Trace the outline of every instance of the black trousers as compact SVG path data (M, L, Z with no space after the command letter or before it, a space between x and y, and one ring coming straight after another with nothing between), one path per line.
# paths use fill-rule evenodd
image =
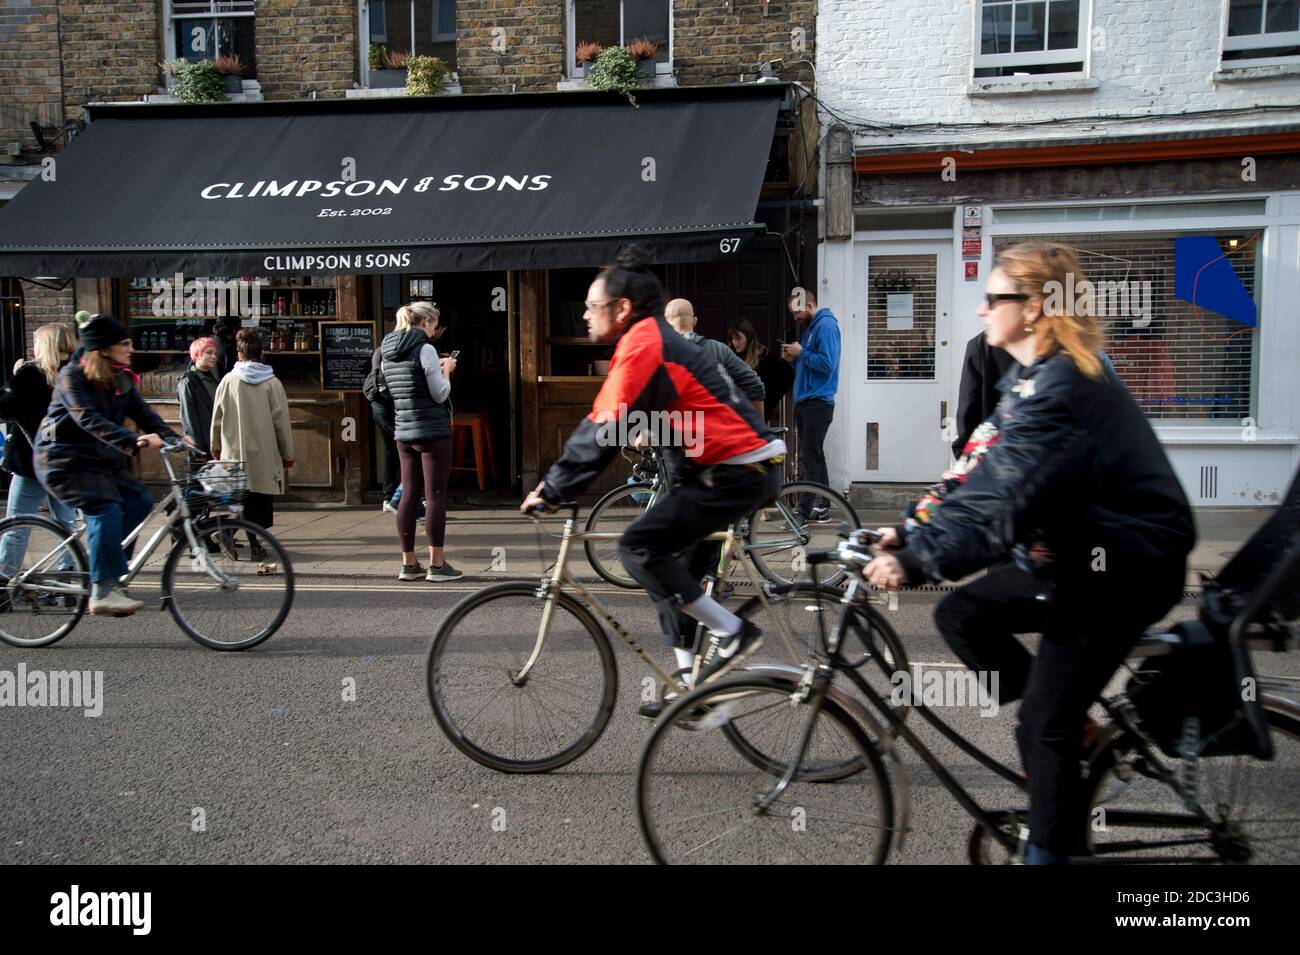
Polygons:
M827 485L829 484L829 475L824 452L825 438L833 418L834 403L821 400L807 400L795 404L795 414L801 479ZM806 518L813 509L828 506L827 498L801 494L797 509Z
M704 471L686 467L683 483L632 523L625 531L619 545L619 556L630 575L643 586L656 604L662 632L680 646L689 649L695 624L680 612L681 605L697 600L704 593L700 581L717 555L716 544L701 539L726 527L775 498L781 482L780 465L767 463L758 465L716 466Z
M394 411L391 406L372 401L370 404L373 418L381 440L383 494L384 500L391 500L401 480L399 459L394 436Z
M1179 600L1184 580L1184 567L1153 568L1143 576L1100 572L1058 582L1048 603L1035 599L1044 586L1016 567L1001 567L943 599L934 615L939 631L964 663L976 670L999 672L999 703L1021 699L1016 734L1030 789L1030 843L1052 852L1066 855L1082 853L1087 823L1081 770L1082 730L1089 709L1145 629ZM1037 656L1031 656L1013 634L1042 631Z

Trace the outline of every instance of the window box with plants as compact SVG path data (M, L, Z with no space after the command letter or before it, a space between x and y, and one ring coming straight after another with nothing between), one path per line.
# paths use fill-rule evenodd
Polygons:
M627 44L627 49L638 67L648 75L653 76L656 71L656 58L658 54L658 45L645 37L639 37Z
M410 54L402 51L389 51L384 44L372 43L369 48L369 61L370 75L369 84L371 88L404 88L407 84L407 76Z
M213 61L214 68L223 78L225 92L229 94L239 94L242 90L242 76L244 68L241 58L238 54L224 54L216 57Z
M212 60L202 60L195 62L180 60L168 60L162 64L163 71L168 77L168 88L170 93L183 102L190 103L221 102L226 99L226 80Z
M583 42L578 44L575 50L576 69L574 74L575 78L585 78L588 74L603 50L603 46L596 42Z

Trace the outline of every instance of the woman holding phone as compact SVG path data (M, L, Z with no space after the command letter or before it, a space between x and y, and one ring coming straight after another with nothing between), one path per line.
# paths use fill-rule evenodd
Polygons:
M381 341L381 369L394 403L394 434L401 470L403 494L397 507L396 522L403 565L397 578L402 581L426 580L432 582L456 580L462 576L444 557L446 514L446 496L452 458L450 380L456 366L456 352L441 359L432 343L446 332L439 309L431 302L414 302L398 309L396 328ZM429 567L421 567L415 553L415 532L421 491L425 500Z

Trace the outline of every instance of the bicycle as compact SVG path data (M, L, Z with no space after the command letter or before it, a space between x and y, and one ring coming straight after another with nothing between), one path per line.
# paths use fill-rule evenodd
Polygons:
M686 671L669 672L661 668L594 595L571 576L566 565L576 545L590 541L618 541L620 533L578 531L578 504L560 505L569 511L553 571L536 583L506 581L464 598L446 615L429 648L425 683L436 722L453 745L472 760L501 772L532 773L552 771L578 759L600 738L612 714L619 685L611 643L597 617L635 652L657 678L659 695L686 692ZM741 543L734 525L705 539L722 543L721 562L740 561L757 593L740 611L745 617L764 609L770 612L769 636L776 636L780 662L748 666L761 672L798 674L797 664L808 652L798 646L786 617L775 609L806 591L764 586ZM886 659L907 666L900 640L872 608L866 607L857 620L874 622L865 638L884 646ZM829 762L804 769L820 779L858 773L858 764ZM766 765L771 758L735 733L735 745L749 758ZM692 684L706 646L703 627L697 627ZM718 578L707 578L704 591L711 594Z
M281 543L266 530L239 517L248 482L241 463L217 461L198 469L187 483L177 477L170 457L194 450L184 443L167 443L161 450L170 490L123 542L124 548L138 541L150 520L163 508L167 519L135 553L119 583L124 588L139 576L166 535L179 534L161 568L162 601L182 631L201 645L216 650L245 650L264 642L280 628L291 609L294 587L293 567ZM0 641L19 647L50 646L72 631L85 613L92 590L84 544L85 520L77 519L71 527L39 515L22 515L0 521L0 537L19 535L20 565L0 569ZM241 581L241 566L221 553L221 539L240 530L261 540L269 553L253 567L254 582ZM190 507L227 509L231 511L196 521Z
M775 585L794 585L803 574L806 553L810 547L824 547L833 537L835 528L844 523L855 529L862 525L849 500L833 489L811 481L785 482L775 499L738 524L738 533L762 577ZM671 480L665 456L657 447L621 450L622 455L632 465L634 481L609 491L597 501L589 513L584 531L591 533L621 531L670 492ZM636 590L641 586L629 575L618 557L616 543L589 538L583 545L590 565L602 579L616 586ZM827 519L817 523L808 522L799 515L799 499L804 496L827 499ZM841 582L842 575L823 582L832 586Z
M887 700L858 673L870 654L848 654L846 619L867 590L859 572L872 558L873 531L858 531L831 552L809 555L814 566L833 560L852 575L839 600L841 613L829 631L820 616L813 654L797 678L789 674L733 675L684 695L660 717L642 747L635 801L643 840L655 862L884 862L909 831L906 777L894 742L905 739L975 823L966 845L971 863L1021 860L1028 836L1027 809L982 807ZM1296 819L1293 777L1300 760L1300 705L1280 694L1281 684L1261 685L1259 710L1244 720L1280 751L1288 772L1258 773L1248 788L1238 778L1240 769L1256 770L1267 764L1238 757L1206 758L1194 747L1177 760L1164 759L1125 694L1098 700L1111 719L1087 752L1088 817L1079 820L1080 835L1089 852L1072 862L1239 862L1281 852L1270 827L1291 826L1289 851L1300 857L1300 819ZM1259 614L1235 622L1229 639L1239 657L1251 649L1294 649L1298 642L1295 625L1261 624ZM1025 793L1026 778L974 745L927 707L916 707L929 725L978 764ZM1195 642L1191 629L1144 635L1134 653L1144 657L1183 652ZM832 785L802 770L809 760L860 763L862 772L840 776ZM737 757L728 734L739 733L774 758L766 765ZM847 705L833 683L842 673L871 706ZM1280 577L1300 571L1299 546ZM1147 788L1137 794L1119 791L1136 780ZM1163 793L1166 803L1153 805L1152 789ZM885 756L894 756L892 771L886 769Z

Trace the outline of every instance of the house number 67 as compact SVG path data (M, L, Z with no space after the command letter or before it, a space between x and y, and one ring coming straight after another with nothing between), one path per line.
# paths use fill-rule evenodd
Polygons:
M737 251L739 247L740 238L725 238L720 241L720 248L723 253L731 253Z

